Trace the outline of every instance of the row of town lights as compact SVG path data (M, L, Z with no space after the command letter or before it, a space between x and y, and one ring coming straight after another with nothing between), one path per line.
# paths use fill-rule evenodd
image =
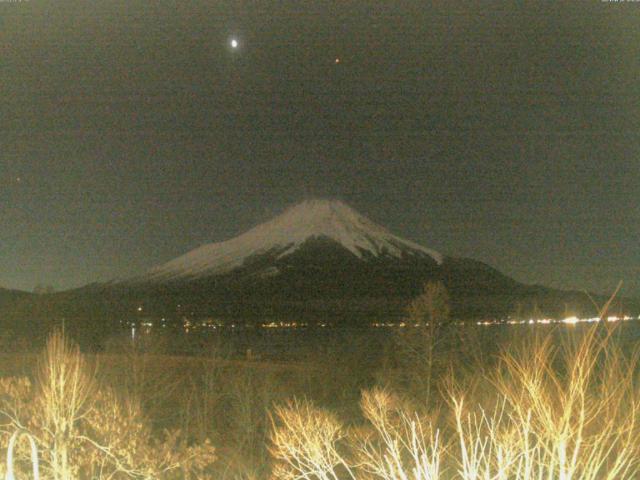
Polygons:
M554 319L548 318L521 320L512 319L502 320L493 320L477 321L475 325L484 326L503 325L548 324L561 324L574 325L580 323L594 323L603 320L599 317L581 318L575 316L572 316L561 319ZM261 328L290 328L307 327L308 323L288 322L272 322L261 324ZM200 326L214 329L225 326L221 323L214 323L210 321L202 321L199 326L186 319L184 319L183 325L186 331L193 327ZM640 320L640 316L636 317L626 316L609 316L604 319L609 322L636 320ZM393 322L376 322L371 325L377 327L406 327L408 324L404 322L397 323ZM141 324L146 327L152 327L153 323L149 320ZM161 318L162 326L166 327L166 318ZM139 312L143 312L143 306L138 306L136 310ZM318 325L325 328L327 323L323 323ZM236 324L231 324L230 327L235 328ZM461 325L465 322L457 322ZM420 324L414 324L417 328Z

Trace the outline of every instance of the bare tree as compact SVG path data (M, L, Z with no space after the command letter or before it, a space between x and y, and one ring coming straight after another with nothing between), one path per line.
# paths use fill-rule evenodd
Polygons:
M400 329L396 337L395 346L396 366L392 383L400 382L399 386L412 396L431 404L436 376L448 365L451 353L452 325L450 314L449 295L444 285L440 282L429 282L424 285L423 291L407 305L404 327Z

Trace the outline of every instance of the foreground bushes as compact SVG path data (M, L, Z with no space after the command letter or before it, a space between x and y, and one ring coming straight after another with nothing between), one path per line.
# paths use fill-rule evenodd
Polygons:
M439 406L425 409L379 387L362 394L361 407L365 422L347 426L330 413L304 401L292 401L275 409L271 451L277 462L275 477L332 480L344 478L422 480L450 479L477 480L502 479L531 480L535 479L582 480L638 478L640 464L640 446L636 440L640 427L636 355L625 355L612 338L613 331L604 325L567 339L559 347L553 344L551 335L515 350L503 352L488 378L473 384L459 385L452 374Z
M439 347L420 350L419 342L435 342L436 333L417 330L410 356L395 365L402 369L412 369L425 375L420 358L430 359L427 384L394 368L377 377L383 386L368 386L361 391L358 411L341 405L323 408L334 390L317 392L313 400L306 395L332 372L321 370L316 375L301 367L276 380L260 369L254 374L229 365L211 369L216 363L198 362L198 383L186 378L183 385L172 383L184 406L174 422L153 422L148 413L168 410L156 396L161 387L137 370L144 360L132 358L130 368L138 380L134 386L116 390L96 380L95 367L59 333L50 337L36 373L31 377L0 378L0 441L4 448L17 428L30 432L36 440L41 460L41 478L57 480L86 479L150 479L263 478L319 480L445 480L566 480L631 479L640 476L640 434L637 356L620 348L619 332L605 323L584 329L548 331L541 339L528 336L504 344L498 355L468 352L463 362L457 354L444 357ZM17 451L16 472L26 479L30 468L26 441ZM213 436L223 452L218 460L208 438ZM339 403L357 404L346 394ZM346 379L330 387L345 389ZM0 473L4 478L6 466L2 457Z
M208 478L207 470L214 460L214 448L206 442L196 446L187 445L179 430L166 431L160 435L154 433L139 406L139 399L131 398L119 399L111 389L99 387L95 380L95 369L91 368L75 346L70 344L61 333L50 336L35 380L11 377L0 380L0 442L6 447L11 434L18 429L24 429L34 437L40 454L40 467L42 478L58 480L81 479L105 479ZM30 472L29 453L25 446L18 450L14 463L19 472Z

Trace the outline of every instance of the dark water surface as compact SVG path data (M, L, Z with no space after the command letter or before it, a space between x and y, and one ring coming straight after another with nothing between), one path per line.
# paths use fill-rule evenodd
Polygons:
M323 356L340 356L344 357L363 356L371 362L396 348L406 329L414 329L418 327L315 327L273 328L250 327L209 329L187 333L180 331L153 331L136 333L135 340L122 338L119 343L130 341L142 349L162 353L189 355L211 355L258 360L283 361L311 361ZM483 349L494 349L551 335L553 343L559 345L576 339L590 329L596 328L599 335L610 335L627 350L640 345L640 320L631 320L608 325L583 323L572 325L557 324L547 325L536 324L512 325L503 324L487 326L469 325L455 325L450 333L453 342L471 342L471 346Z

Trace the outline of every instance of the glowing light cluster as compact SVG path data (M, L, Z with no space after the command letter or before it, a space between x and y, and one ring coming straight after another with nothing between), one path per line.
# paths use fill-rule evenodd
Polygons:
M262 324L262 328L301 328L306 327L309 325L307 323L289 322L282 322L284 321L277 322L273 321L268 323Z
M525 320L509 319L505 321L501 320L486 320L476 322L476 325L486 326L501 325L507 324L510 325L521 325L528 324L532 325L539 324L537 325L559 324L574 325L580 323L594 323L602 321L601 317L580 318L576 316L570 316L560 319L543 318L539 319L529 319ZM626 321L635 320L640 320L640 316L636 317L625 315L623 316L607 316L604 320L608 322Z

